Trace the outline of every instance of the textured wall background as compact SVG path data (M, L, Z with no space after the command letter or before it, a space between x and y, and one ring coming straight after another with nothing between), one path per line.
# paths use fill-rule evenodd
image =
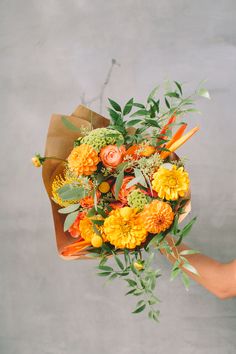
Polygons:
M83 91L90 98L99 92L113 56L122 64L114 70L109 87L105 94L121 102L130 97L141 99L158 83L167 78L188 82L192 89L202 79L207 78L212 101L199 100L199 106L204 115L191 118L191 127L199 121L202 131L180 151L190 159L188 166L191 173L193 196L193 214L199 215L199 219L188 241L191 245L216 258L226 261L236 257L235 215L236 211L235 118L236 74L236 29L235 25L236 5L234 0L202 1L172 0L120 1L50 0L46 1L28 0L0 0L0 72L1 100L0 111L1 133L1 232L0 265L1 269L0 302L0 354L111 354L152 354L156 353L197 354L230 354L236 352L236 299L221 302L194 283L187 294L179 280L169 284L169 264L159 256L156 262L164 269L158 290L161 300L161 322L158 326L142 316L136 317L129 314L135 302L123 296L125 290L117 280L112 286L102 287L103 279L98 279L90 262L63 262L56 254L53 226L48 201L42 186L40 171L31 168L30 157L36 151L42 151L51 112L70 113L78 105Z

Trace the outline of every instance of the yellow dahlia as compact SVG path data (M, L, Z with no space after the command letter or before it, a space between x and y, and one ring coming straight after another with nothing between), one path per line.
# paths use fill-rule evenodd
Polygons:
M52 183L52 195L53 199L55 202L56 203L62 207L66 207L70 205L70 204L74 204L79 201L75 200L62 200L58 193L58 189L66 185L68 185L76 181L77 180L73 179L66 178L61 175L57 175L54 179Z
M117 248L127 248L132 249L140 245L145 241L148 233L143 224L141 219L137 213L137 209L135 209L128 207L125 207L111 211L108 217L104 220L103 230L106 236L107 241L108 241Z
M170 200L176 200L180 197L184 197L185 193L188 191L190 182L188 173L184 170L183 166L178 168L176 165L173 165L171 170L165 168L165 167L161 166L155 174L154 172L152 184L153 190L157 192L159 197L163 199Z
M140 213L140 218L142 218L144 226L147 231L151 233L157 233L157 234L168 229L171 225L173 221L174 217L174 212L173 212L171 207L168 203L157 200L153 200L150 204L145 206L144 210Z
M68 160L68 166L69 170L70 170L77 175L90 175L94 173L97 169L97 164L98 164L100 160L96 151L92 146L84 144L81 145L76 147L71 151L71 152L67 160Z

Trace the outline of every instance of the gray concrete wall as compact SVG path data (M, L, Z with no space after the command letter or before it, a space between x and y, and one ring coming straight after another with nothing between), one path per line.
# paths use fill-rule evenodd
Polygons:
M97 278L91 262L65 262L59 259L56 253L53 227L48 200L43 189L40 172L30 166L30 157L36 151L43 152L48 123L52 112L69 113L79 104L83 91L88 99L99 91L113 57L120 61L121 67L115 67L110 84L105 94L121 102L133 96L141 100L158 83L167 78L188 82L193 89L200 80L207 78L212 101L198 101L204 116L192 116L190 126L200 122L201 132L180 151L191 159L188 165L192 181L193 215L199 215L198 222L189 238L190 245L225 262L236 257L236 235L235 231L236 193L235 134L236 130L235 109L236 85L236 29L235 25L236 5L235 0L200 0L196 1L178 0L115 1L55 0L42 1L32 0L0 0L0 79L1 101L0 108L1 142L1 237L0 260L1 277L0 290L0 354L134 354L174 353L179 354L231 354L236 352L236 299L221 302L194 283L186 293L179 280L170 283L168 279L170 266L159 255L156 260L164 274L157 289L161 300L161 320L160 325L150 322L143 314L138 317L129 314L134 304L133 299L124 298L124 286L118 281L111 286L103 287L103 279Z

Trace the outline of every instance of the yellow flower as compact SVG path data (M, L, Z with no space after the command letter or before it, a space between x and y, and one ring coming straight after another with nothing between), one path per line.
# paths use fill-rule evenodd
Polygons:
M68 168L77 175L85 175L87 176L93 174L97 169L97 164L98 164L100 160L98 156L98 154L94 148L89 145L83 144L81 144L81 145L74 148L73 149L70 154L67 160L68 160Z
M153 190L157 192L159 197L163 199L170 200L176 200L180 197L184 197L185 193L188 191L190 182L188 173L181 167L177 168L174 164L171 170L165 168L165 167L161 166L155 174L154 172L152 184Z
M92 239L97 245L97 241L98 241L96 237L99 237L105 240L105 238L103 234L102 226L97 225L93 224L92 220L90 219L102 220L102 217L99 215L97 215L90 218L86 216L80 221L79 227L81 235L81 236L84 240L88 242L92 242ZM102 232L101 233L101 237L95 232L94 227L96 227L98 231ZM101 247L99 246L93 246L96 247Z
M142 218L144 226L147 231L151 233L157 233L157 234L168 229L171 225L173 221L174 217L174 212L173 212L171 207L168 203L157 200L153 200L150 204L145 206L144 210L140 213L140 218Z
M105 234L108 241L117 248L127 248L132 249L140 245L145 241L148 233L144 227L141 219L137 213L137 209L135 209L128 207L125 207L111 211L108 217L104 220L103 230Z
M35 156L34 157L33 156L31 160L33 164L35 167L41 167L42 164L41 163L39 157Z
M57 175L54 179L52 185L52 193L53 199L56 203L62 207L66 207L71 204L78 202L79 201L74 200L70 200L66 201L61 198L58 193L58 189L66 185L76 181L75 179L64 178L62 175Z
M142 263L138 262L134 262L133 264L135 268L135 269L139 271L144 269L144 265Z
M98 186L98 188L101 193L105 193L109 192L110 188L110 184L108 182L104 181Z

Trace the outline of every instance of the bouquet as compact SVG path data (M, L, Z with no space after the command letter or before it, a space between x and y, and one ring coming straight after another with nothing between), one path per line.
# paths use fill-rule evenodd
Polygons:
M176 155L176 150L198 131L198 126L185 133L188 124L181 117L197 111L194 107L194 97L198 95L209 98L209 92L200 86L192 95L184 97L182 84L175 82L160 95L160 87L156 87L149 95L145 104L137 102L132 98L122 107L115 100L109 99L109 111L110 120L83 106L79 106L71 116L53 115L49 127L45 155L36 154L31 160L36 167L43 165L43 179L51 202L59 255L65 259L98 259L98 276L106 277L108 281L121 277L127 282L128 290L127 295L135 295L138 300L133 313L139 313L146 309L150 318L158 322L159 315L158 304L159 300L154 292L157 280L160 276L160 271L154 267L153 260L158 251L162 250L176 259L171 272L171 280L181 275L185 286L189 287L189 279L185 271L197 273L186 257L189 251L178 252L176 247L190 231L196 220L196 216L181 229L179 224L191 210L190 193L190 178L183 159ZM175 241L172 246L165 240L168 234L173 235Z

